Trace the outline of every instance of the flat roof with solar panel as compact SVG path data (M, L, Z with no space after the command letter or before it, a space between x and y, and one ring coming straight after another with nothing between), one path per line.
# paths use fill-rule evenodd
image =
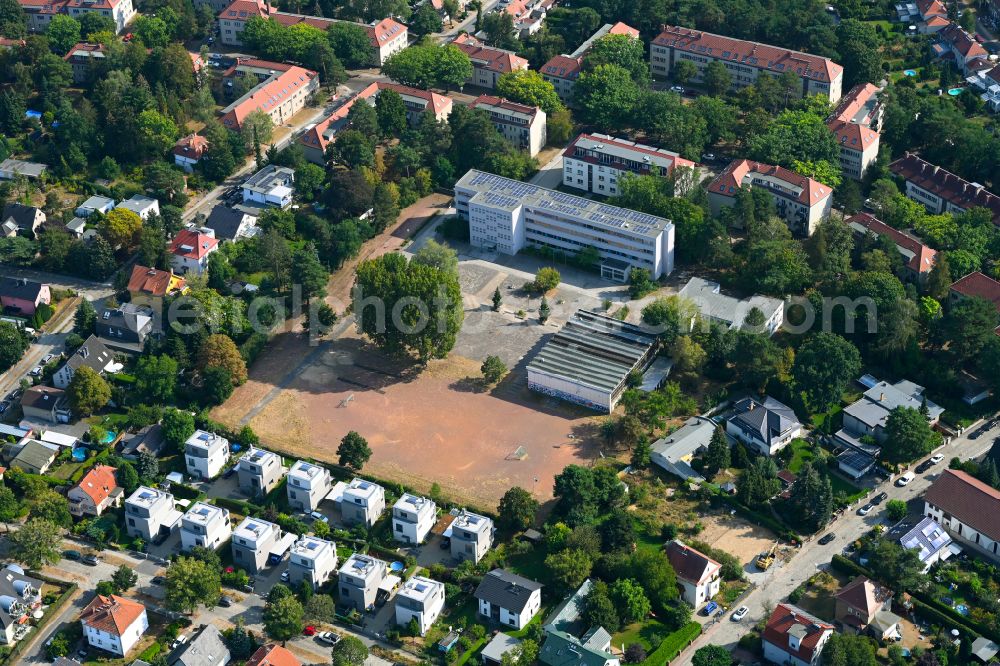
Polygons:
M470 170L456 184L455 189L475 192L469 200L470 205L480 204L490 207L512 210L520 206L527 209L553 211L590 224L597 228L638 236L643 236L655 239L666 229L673 225L670 220L645 213L602 203L477 170Z

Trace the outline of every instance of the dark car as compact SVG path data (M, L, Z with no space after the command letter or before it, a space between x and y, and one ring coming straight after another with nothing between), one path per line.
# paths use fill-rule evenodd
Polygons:
M871 503L877 505L887 499L887 493L882 492L877 495L871 499Z
M926 460L918 465L915 469L917 473L921 474L931 469L935 465L930 460Z
M226 608L232 607L233 601L229 597L223 596L219 600L219 606Z
M835 539L835 533L829 533L824 536L817 541L821 545L825 545L831 542Z
M441 541L439 546L442 550L450 548L451 542L450 538L443 538Z
M97 566L99 562L99 558L93 554L87 554L82 557L81 560L83 563L89 566Z
M223 475L223 478L227 479L233 476L237 471L237 466L235 465L226 470Z
M151 583L154 585L161 585L159 586L165 585L166 581L165 577L161 576L156 576L151 579Z
M80 551L71 549L69 550L64 550L62 554L64 558L69 560L78 561L82 559L82 554Z

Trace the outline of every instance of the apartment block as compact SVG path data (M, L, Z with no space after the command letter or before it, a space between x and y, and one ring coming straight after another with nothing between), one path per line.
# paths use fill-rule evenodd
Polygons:
M424 635L439 617L444 607L445 597L444 583L421 576L414 576L404 584L397 593L395 603L395 620L397 625L406 626L415 619L420 629L420 634Z
M787 72L795 73L801 83L796 93L801 97L820 95L831 103L837 103L842 95L843 67L828 58L759 43L677 26L667 26L650 44L650 62L653 76L669 78L676 62L687 60L696 66L698 72L692 80L695 84L703 83L705 70L710 62L721 62L731 75L731 90L735 91L754 84L761 75L767 74L776 78Z
M275 453L254 447L251 447L240 459L237 469L239 484L242 491L253 497L265 495L275 488L279 483L284 473L281 457Z
M355 477L344 491L341 503L341 511L343 522L350 524L361 524L367 527L372 527L386 508L384 489L378 484Z
M987 208L992 212L994 224L1000 225L1000 197L985 189L984 185L968 181L936 165L930 163L913 153L907 152L904 156L891 163L889 168L892 173L905 181L905 192L906 196L924 205L931 214L960 213L975 207Z
M455 38L451 43L468 55L473 65L473 75L467 80L467 84L474 85L489 89L494 89L497 81L503 74L514 71L528 69L528 61L513 52L488 46L472 35L463 33Z
M293 508L308 512L316 510L321 502L332 490L332 482L330 473L327 468L301 460L294 463L287 473L288 478L286 486L289 504Z
M229 441L220 435L201 430L197 430L185 443L185 451L186 467L189 474L198 479L212 479L220 473L228 460L230 453Z
M363 554L355 553L340 568L338 576L340 603L363 612L373 607L380 586L386 577L388 568L384 561Z
M221 121L224 126L233 131L239 131L246 117L255 111L260 111L270 117L275 126L280 126L304 108L310 97L320 87L317 72L288 64L250 59L240 60L223 74L224 91L228 92L232 89L235 76L256 76L259 83L254 87L222 110Z
M488 113L494 125L504 138L518 148L526 151L534 157L547 143L546 114L540 108L513 102L496 96L480 95L470 106Z
M579 134L563 152L563 184L568 187L606 196L618 196L620 192L619 179L625 174L649 175L653 174L668 177L677 166L695 168L695 163L682 157L677 153L602 134Z
M27 19L28 27L32 32L45 32L53 17L58 14L68 15L79 20L84 15L92 12L111 18L115 25L115 32L120 34L136 15L136 10L132 0L19 0L19 4L24 11Z
M337 572L337 554L334 542L318 538L314 536L303 536L292 545L288 570L291 584L297 587L305 580L315 589L321 586Z
M840 148L840 163L843 174L856 180L861 180L868 168L877 158L880 140L879 129L884 108L877 97L881 91L877 86L868 83L855 86L843 99L827 121L827 126L836 137Z
M810 236L821 221L829 216L832 208L832 189L824 184L781 167L743 159L732 162L708 187L708 197L712 214L717 216L724 207L733 206L741 186L765 188L774 199L778 216L786 221L793 233L802 236Z
M596 248L601 258L601 275L606 279L625 282L632 267L646 268L654 279L672 272L674 265L674 226L669 220L631 210L616 207L476 170L470 170L455 184L455 203L458 213L469 221L471 245L505 254L516 254L528 245L549 247L557 251L574 254L585 248Z
M582 44L573 53L555 56L545 63L540 70L544 80L551 82L557 94L564 104L571 108L573 107L573 95L576 81L582 71L584 58L596 41L601 38L608 35L626 35L638 40L639 31L621 22L614 24L605 24Z
M72 66L73 82L78 85L82 85L98 72L101 64L107 56L107 49L104 45L82 42L73 46L64 56L64 60Z
M246 517L233 532L231 542L234 565L245 570L252 575L262 570L265 566L269 554L272 548L281 537L281 531L278 525L256 518Z
M493 544L495 530L493 521L489 518L463 510L451 524L451 556L461 560L470 560L474 563L478 563Z
M231 537L232 529L229 512L227 509L203 502L197 502L182 516L180 533L183 552L189 552L196 547L203 547L216 550Z
M393 535L396 540L408 544L418 544L423 543L436 521L437 509L435 502L427 498L404 493L393 506L392 515Z
M174 508L174 499L172 494L162 490L141 486L125 502L126 527L128 535L134 537L138 536L148 541L164 534L168 534L181 518L181 513Z

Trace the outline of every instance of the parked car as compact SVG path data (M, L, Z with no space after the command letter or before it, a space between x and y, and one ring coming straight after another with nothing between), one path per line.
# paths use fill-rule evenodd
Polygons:
M323 514L317 511L313 511L309 513L309 517L314 520L318 520L325 523L329 523L329 518Z
M916 466L915 471L916 473L921 474L931 469L935 465L930 460L926 460Z
M173 650L185 644L188 640L187 635L180 635L170 644L170 649Z
M702 161L705 162L711 162L715 161L716 157L717 156L713 153L707 152L709 153L704 153L702 156Z
M97 566L100 560L97 555L93 554L86 554L80 559L83 563L89 566Z
M77 550L68 549L70 550L64 550L62 554L63 558L74 561L78 561L82 559L82 553Z
M224 608L228 608L232 606L233 602L229 597L225 596L221 596L219 600L219 606Z
M718 604L713 601L709 601L703 609L703 614L707 617L712 615L718 608Z
M37 377L41 375L43 370L43 366L35 366L29 373L29 375L33 377Z
M311 625L307 625L302 632L306 636L313 636L316 634L316 630L315 626Z
M869 514L873 508L873 505L870 503L860 507L857 511L857 515L865 516Z
M290 579L290 572L286 570L286 571L282 572L281 576L280 577L281 582L288 582Z
M831 542L835 539L835 534L831 532L827 534L818 540L819 545L825 545Z
M10 402L5 400L6 401L0 401L0 414L4 413L9 408L11 404Z
M41 363L43 366L48 364L49 362L55 358L55 354L48 354L43 357Z
M443 550L450 548L451 544L451 542L450 538L446 537L441 540L439 547Z
M323 631L316 634L316 639L321 642L331 646L337 644L341 639L341 635L337 633L329 631Z
M151 579L151 584L156 585L161 585L159 586L165 585L167 579L163 576L156 576Z
M887 492L881 492L873 498L872 497L871 503L877 505L887 499Z
M671 92L675 92L683 95L685 93L685 89L683 86L677 85L673 85L675 86L671 86L670 90Z
M732 614L731 619L735 622L739 622L746 616L749 611L748 607L745 606L741 606Z
M937 464L943 461L945 457L944 454L939 453L934 455L928 460L934 464Z
M902 487L907 485L915 478L915 474L912 472L907 472L898 478L895 485Z
M233 466L227 469L223 474L223 478L227 479L233 476L237 471L237 465L233 465Z

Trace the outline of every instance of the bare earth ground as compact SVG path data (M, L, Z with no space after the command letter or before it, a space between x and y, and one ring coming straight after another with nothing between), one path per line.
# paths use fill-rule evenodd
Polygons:
M754 560L759 553L768 549L773 545L775 537L771 531L751 523L737 516L715 514L701 518L705 528L697 538L716 548L727 551L737 557L742 563L746 564Z

